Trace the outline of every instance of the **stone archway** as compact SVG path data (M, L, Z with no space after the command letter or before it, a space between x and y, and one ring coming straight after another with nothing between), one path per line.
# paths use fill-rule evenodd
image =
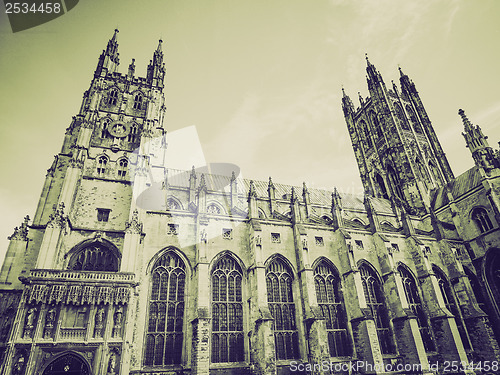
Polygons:
M90 375L91 373L90 368L87 362L80 356L74 353L68 353L58 357L48 364L41 375Z

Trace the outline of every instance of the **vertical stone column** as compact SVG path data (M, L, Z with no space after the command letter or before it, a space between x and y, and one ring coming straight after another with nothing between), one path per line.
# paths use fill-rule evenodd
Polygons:
M437 359L441 365L444 365L444 361L458 361L459 363L468 364L468 360L457 326L454 316L447 309L439 286L437 278L432 268L427 250L414 239L408 243L413 243L413 248L412 253L417 269L423 296L426 303L434 334L437 342L438 354ZM466 374L473 374L474 372L465 371Z
M306 335L308 350L308 362L312 364L320 365L328 362L330 358L328 344L328 339L326 329L326 325L320 309L318 305L314 281L314 275L309 260L307 237L307 233L304 227L300 222L299 208L297 200L292 189L292 200L291 204L292 212L294 243L298 269L300 276L299 280L306 328ZM317 375L325 373L320 366L313 366L313 370L311 374ZM304 193L304 199L306 200L306 193ZM305 183L304 190L306 191Z
M343 247L339 250L342 255L341 259L342 265L341 269L345 270L342 276L344 285L350 286L344 289L344 298L346 306L346 310L351 323L358 358L362 361L372 365L377 368L382 368L383 364L383 359L378 338L376 327L371 311L367 306L362 283L361 275L355 262L351 238L349 234L339 230L338 233L338 242Z
M56 252L60 236L64 229L66 231L67 222L67 218L64 212L64 204L62 203L56 208L55 212L51 215L46 227L39 253L36 266L39 268L45 268L50 269L54 267L56 258Z
M256 218L250 219L249 230L249 250L253 257L252 265L249 270L250 298L250 326L252 329L250 333L250 362L253 375L275 375L277 370L276 367L276 361L275 344L273 326L273 318L268 306L267 297L266 277L264 264L260 221ZM254 205L255 196L249 194L249 205Z
M194 314L194 318L192 321L192 331L191 370L193 375L208 375L210 363L210 321L210 300L209 287L210 283L209 266L207 259L207 243L206 226L205 203L202 210L200 204L198 204L198 212L196 230L196 238L201 240L196 244L197 262L192 280L195 289ZM198 199L204 199L206 190L204 183L204 177L202 183L204 188L200 188Z
M487 315L479 308L469 280L458 257L456 248L451 247L448 259L450 262L448 265L451 270L452 282L453 288L457 297L457 302L461 311L467 331L474 353L473 362L483 361L498 361L500 364L500 350Z
M410 309L404 288L401 276L397 270L394 259L393 250L389 242L384 240L381 236L376 236L376 243L385 250L385 254L384 261L380 262L383 266L384 280L383 288L389 310L391 311L395 337L398 345L399 353L403 358L404 364L421 364L424 373L430 372L428 359L418 325L417 318Z
M18 259L23 258L27 249L29 240L28 237L28 226L29 218L27 215L19 228L16 227L13 234L8 239L10 240L3 264L0 271L0 284L4 290L7 289L21 289L22 285L18 277L22 270L25 262Z
M137 253L139 246L142 233L142 224L139 219L139 213L137 209L135 209L130 216L130 220L126 223L126 227L123 248L120 270L123 272L134 272L135 261L135 257Z

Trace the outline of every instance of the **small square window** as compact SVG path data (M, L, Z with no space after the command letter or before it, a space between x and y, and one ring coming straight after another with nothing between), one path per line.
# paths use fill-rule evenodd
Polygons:
M109 214L111 210L110 209L106 209L98 208L97 211L97 220L101 222L107 222L109 219Z
M281 241L280 237L280 233L271 233L271 242L274 243L280 243Z
M361 250L365 249L364 248L363 244L361 240L355 240L355 244L357 249Z
M178 231L179 225L177 224L168 224L167 227L167 234L170 235L178 235Z
M401 251L399 250L399 246L397 244L393 243L391 243L392 252L397 252Z
M232 229L224 228L222 234L222 238L227 240L231 240L232 238Z
M317 246L324 246L324 242L323 237L315 237L315 242Z

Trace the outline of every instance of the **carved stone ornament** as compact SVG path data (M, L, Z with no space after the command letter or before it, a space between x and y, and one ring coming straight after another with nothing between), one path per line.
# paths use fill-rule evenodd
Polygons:
M19 228L15 226L14 233L10 236L7 238L10 240L22 240L26 241L28 240L27 235L28 237L28 224L30 219L27 215L24 219L24 221Z
M125 123L121 121L114 121L116 122L112 122L108 125L107 130L113 137L120 138L122 138L127 137L130 131L130 125Z
M25 293L27 303L38 303L57 304L62 303L78 305L87 304L128 304L130 296L130 291L129 287L115 286L81 285L57 285L35 284L26 286Z
M141 234L142 232L142 224L139 220L138 214L138 210L136 208L133 212L132 217L130 221L126 222L126 228L125 232L127 233L136 234Z
M58 227L62 229L66 227L67 221L67 217L64 213L64 207L65 207L63 202L62 202L55 208L54 213L53 213L49 216L49 220L47 224L47 228L53 228Z

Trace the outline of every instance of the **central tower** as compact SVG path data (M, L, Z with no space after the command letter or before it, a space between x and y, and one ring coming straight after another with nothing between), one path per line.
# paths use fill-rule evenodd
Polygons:
M376 197L388 198L398 205L402 205L410 212L426 212L429 205L429 193L432 189L443 185L453 179L453 174L414 84L400 69L400 90L394 82L391 89L387 88L380 74L367 58L367 81L370 95L366 100L359 96L360 106L356 110L351 100L343 91L342 105L364 188L367 193Z

